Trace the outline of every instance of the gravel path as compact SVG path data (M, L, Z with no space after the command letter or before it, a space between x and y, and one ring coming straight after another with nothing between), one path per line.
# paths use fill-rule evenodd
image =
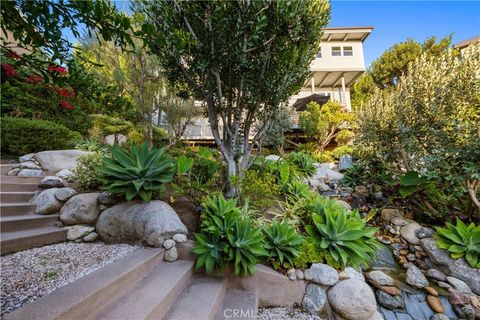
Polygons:
M257 316L257 320L323 320L319 316L310 314L300 308L286 307L276 307L272 308L263 308L258 310Z
M140 245L92 243L79 243L70 242L50 245L23 251L0 257L1 273L1 315L8 313L47 294L96 270L140 248Z

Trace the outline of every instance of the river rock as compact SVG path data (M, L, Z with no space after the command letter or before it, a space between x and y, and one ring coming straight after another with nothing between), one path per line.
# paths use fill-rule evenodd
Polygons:
M76 226L66 227L67 231L67 240L71 240L71 241L83 238L85 236L94 231L94 227L79 225L74 225Z
M401 210L397 209L390 208L386 208L381 211L381 219L386 222L390 222L393 218L398 218L405 219L403 215Z
M431 295L428 295L426 299L426 301L430 308L436 313L444 313L445 311L445 309L442 304L439 298Z
M437 297L439 296L438 292L432 287L425 287L424 290L430 295Z
M327 294L330 305L340 316L349 320L366 320L371 318L377 310L377 306L375 296L370 287L363 281L355 279L348 279L337 283L336 285L329 289Z
M416 266L412 265L408 268L406 275L406 282L412 286L420 289L428 286L429 284L428 280L426 278L420 270Z
M340 171L344 171L352 167L353 163L352 158L350 155L342 155L339 160L339 162L338 166Z
M32 161L21 162L19 168L22 169L31 169L42 170L42 167L36 163Z
M55 193L61 189L57 188L47 189L42 191L31 200L32 204L36 205L35 210L35 214L50 214L57 213L62 207L62 202L55 197Z
M17 176L22 177L37 177L44 176L44 171L40 169L21 169L17 174Z
M163 247L167 250L171 249L171 248L175 247L175 241L171 239L168 239L163 242Z
M389 294L389 295L396 296L400 296L401 294L401 292L397 287L393 286L384 286L380 288L382 289L381 290Z
M373 262L372 260L371 266L375 268L392 268L396 267L396 263L393 256L391 249L387 246L384 246L376 251L376 258Z
M416 235L417 230L421 228L420 224L416 222L411 222L401 228L400 231L401 236L407 241L411 244L415 245L419 244L419 240L420 240Z
M56 150L52 151L44 151L36 153L34 157L40 164L43 169L47 171L53 171L57 172L63 169L71 169L75 168L77 163L77 159L82 156L89 154L89 152L78 150Z
M187 238L185 234L176 234L171 238L177 243L182 243L187 241Z
M439 313L433 315L428 319L431 320L450 320L450 318L443 314Z
M302 305L305 310L311 314L314 315L320 314L324 308L327 300L327 296L323 288L318 285L312 283L307 285L306 289L305 294L302 301Z
M465 294L472 294L472 290L469 287L465 282L454 277L447 276L447 281L458 291Z
M449 252L447 250L439 249L435 243L435 239L431 238L420 239L420 244L429 257L435 268L446 274L461 280L467 284L470 289L478 295L480 295L480 269L472 268L464 258L458 259L452 259Z
M348 278L351 279L359 279L357 280L365 281L365 279L362 273L358 271L351 267L346 267L343 272L348 275Z
M435 231L431 228L422 227L416 231L416 236L420 239L431 237L435 234Z
M334 199L335 202L340 205L344 208L345 208L346 211L351 211L352 208L350 204L343 200L338 199Z
M75 174L69 169L62 169L55 175L61 179L67 181L72 181L74 178Z
M442 281L446 281L446 275L442 272L436 269L430 268L432 269L428 269L426 275L427 273L427 276L435 280Z
M62 179L59 178L55 176L47 176L41 180L38 186L41 188L60 188L64 187L64 183L63 183Z
M98 193L85 193L83 194L79 194L72 197L68 200L62 208L60 212L60 219L63 223L68 225L79 224L91 224L95 222L97 218L100 213L99 206L97 199Z
M381 288L383 286L394 286L395 283L393 279L389 276L383 272L379 270L375 270L367 273L366 276L370 283L377 288Z
M173 262L177 260L178 256L178 252L176 247L173 247L165 251L164 256L164 260L168 262Z
M19 157L19 161L20 163L24 162L31 161L33 156L36 154L34 153L30 153Z
M378 303L387 308L392 310L397 309L403 309L404 307L404 303L403 299L399 296L393 296L383 291L377 289L376 294L376 295Z
M121 196L116 194L112 194L107 192L100 192L102 193L98 194L97 201L98 199L99 203L106 205L112 205L120 202L125 198Z
M450 294L449 297L449 302L453 305L464 305L469 303L470 301L470 296L467 294L462 293L457 290L453 288L451 288L448 290Z
M7 174L7 176L17 176L18 172L19 174L20 169L18 168L14 168L10 170L9 170Z
M149 246L161 247L164 240L169 239L175 234L182 233L187 235L187 229L171 206L162 201L156 200L148 203L136 202L127 202L119 204L109 208L102 212L96 225L97 232L102 240L109 242L116 242L144 240Z
M71 188L61 188L55 192L55 197L60 201L64 202L71 198L73 196L77 195L78 193L77 191Z
M313 263L310 268L304 271L305 279L322 285L332 286L339 281L338 273L335 269L325 264Z
M92 242L98 239L98 234L96 232L92 232L90 233L84 237L83 238L82 240L85 242Z

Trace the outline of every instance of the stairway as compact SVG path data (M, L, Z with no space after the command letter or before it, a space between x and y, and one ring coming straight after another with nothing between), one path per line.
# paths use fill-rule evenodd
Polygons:
M4 316L4 320L19 319L39 320L58 319L102 319L128 320L147 319L170 320L195 320L254 319L257 311L258 301L256 292L240 290L231 287L227 278L221 276L215 277L194 271L194 261L182 259L169 263L163 261L164 249L143 248L57 290L33 303Z
M1 164L0 169L1 173L0 180L0 254L5 254L63 241L66 241L66 231L62 229L55 227L54 224L58 219L58 215L38 215L34 213L36 207L28 202L38 189L38 184L43 177L27 177L7 176L6 173L11 169L12 165L6 164Z

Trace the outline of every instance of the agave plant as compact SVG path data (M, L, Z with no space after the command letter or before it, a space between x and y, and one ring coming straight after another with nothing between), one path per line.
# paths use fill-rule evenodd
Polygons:
M446 222L446 228L436 227L437 234L436 235L436 243L439 248L447 250L451 253L451 257L455 259L465 257L472 268L480 268L480 225L476 226L473 222L468 226L459 219L456 220L456 225Z
M316 170L315 164L315 160L309 155L307 153L301 152L293 152L288 154L285 158L286 161L294 165L299 173L304 176L311 176L315 174Z
M362 219L357 211L353 211L348 213L344 210L339 211L331 206L327 206L324 211L324 215L317 214L313 214L313 225L309 225L305 227L311 241L321 249L328 250L333 259L344 266L348 266L358 267L363 264L368 265L372 260L376 258L376 251L382 246L374 236L378 228L366 227L365 219Z
M218 270L223 271L225 263L224 258L227 243L222 239L220 235L209 233L195 233L196 244L191 251L197 255L196 266L197 269L205 266L205 270L209 273L213 271L214 269Z
M293 264L293 259L299 256L300 252L299 248L303 241L303 237L298 234L295 229L287 222L281 222L274 220L271 225L264 227L265 240L264 241L264 248L268 253L268 259L275 262L278 261L280 266L283 266L285 262L291 265Z
M146 143L139 147L132 144L130 152L126 151L117 145L112 148L112 157L106 157L102 160L104 164L96 169L101 175L102 189L110 193L125 194L128 201L138 198L146 202L150 202L153 192L162 192L165 188L164 183L172 181L175 170L174 162L170 158L165 155L164 149L149 149Z
M236 220L240 219L241 211L237 206L237 199L225 199L221 193L219 196L209 196L203 204L202 221L201 227L202 231L225 236L230 229L234 226Z

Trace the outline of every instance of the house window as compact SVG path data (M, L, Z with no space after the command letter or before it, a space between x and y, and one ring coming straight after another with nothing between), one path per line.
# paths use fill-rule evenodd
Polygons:
M353 56L353 47L349 46L344 46L343 49L343 55L346 56Z
M319 50L316 55L316 58L322 58L322 55L321 48L320 46Z
M332 47L332 56L341 56L341 47Z

